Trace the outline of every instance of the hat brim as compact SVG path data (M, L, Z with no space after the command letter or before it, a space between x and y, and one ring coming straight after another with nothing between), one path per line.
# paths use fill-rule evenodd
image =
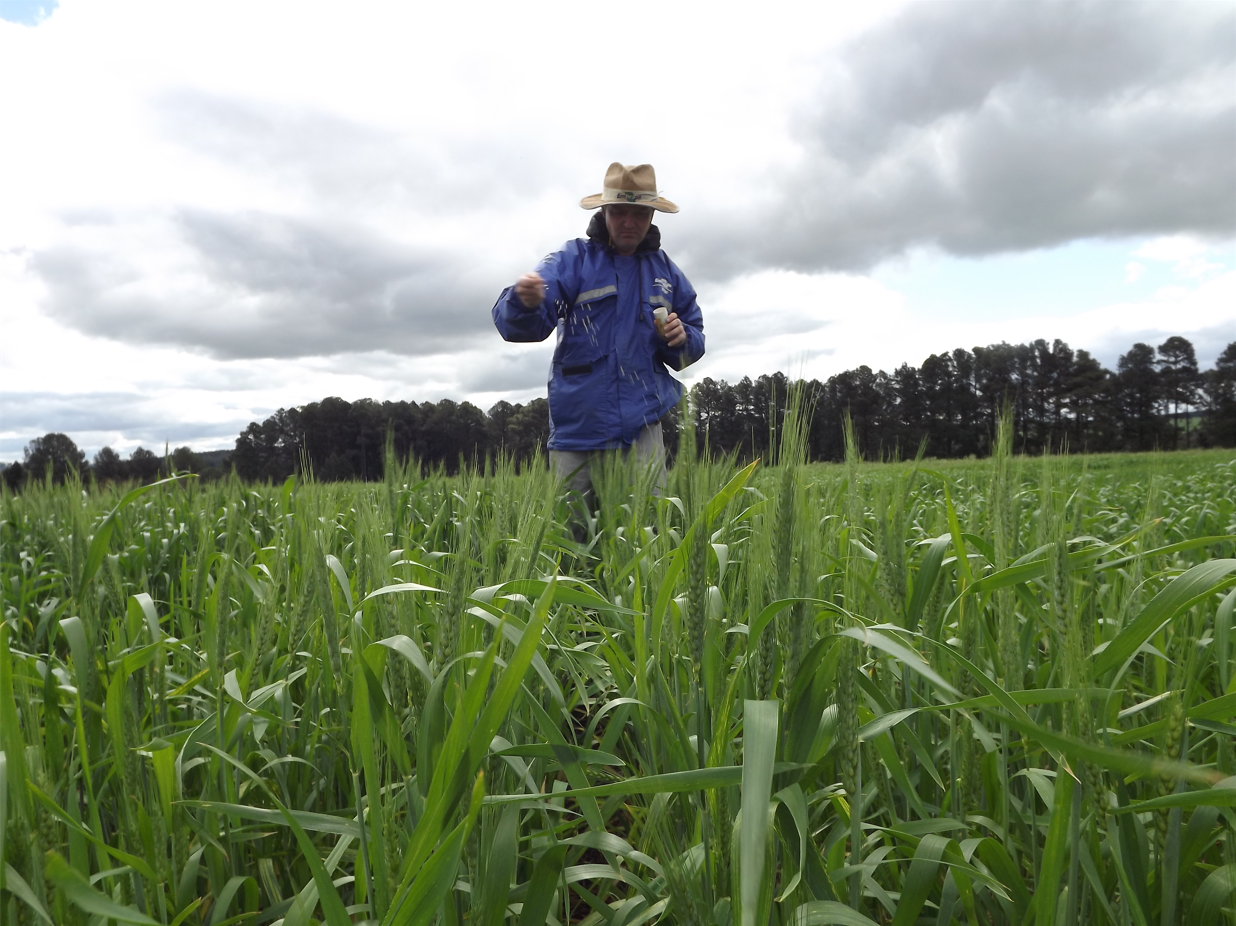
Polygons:
M623 205L613 200L605 200L603 192L582 198L580 202L581 209L592 210L607 204ZM679 207L663 197L659 197L655 200L636 204L650 207L657 211L665 213L675 213L679 212Z

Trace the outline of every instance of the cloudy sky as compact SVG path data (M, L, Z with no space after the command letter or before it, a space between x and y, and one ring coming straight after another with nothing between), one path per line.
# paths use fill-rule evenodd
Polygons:
M598 190L608 162L654 163L660 187L683 211L658 219L666 249L700 291L709 351L688 378L757 376L777 369L821 378L862 364L885 369L957 347L1060 337L1111 365L1133 343L1186 335L1206 367L1236 334L1236 2L924 2L701 4L460 3L452 4L0 0L0 407L0 460L16 459L32 436L64 430L91 454L101 446L227 448L248 422L323 397L524 402L543 393L551 345L505 345L488 314L500 289L587 224L577 199Z

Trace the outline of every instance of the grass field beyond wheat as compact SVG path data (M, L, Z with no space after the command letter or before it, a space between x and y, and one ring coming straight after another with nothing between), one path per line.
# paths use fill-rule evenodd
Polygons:
M604 472L584 545L574 541L567 506L543 468L498 467L450 478L389 461L385 483L252 486L181 479L127 492L70 485L2 496L0 518L0 926L12 923L557 924L1115 924L1236 923L1236 690L1232 628L1236 589L1236 464L1230 452L1019 459L1003 439L993 460L883 464L806 465L791 414L775 465L740 465L681 456L660 499L643 473Z

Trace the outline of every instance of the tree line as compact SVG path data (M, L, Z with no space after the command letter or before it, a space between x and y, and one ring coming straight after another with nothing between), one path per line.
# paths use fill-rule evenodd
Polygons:
M1227 345L1212 370L1200 371L1192 342L1175 335L1156 348L1139 342L1119 358L1116 371L1105 369L1088 351L1072 349L1061 340L1012 345L1006 343L931 355L918 367L903 363L890 374L863 366L804 384L805 399L811 412L810 455L816 461L839 461L845 456L842 419L848 411L864 458L879 459L913 456L921 445L930 458L988 456L997 419L1007 402L1014 415L1016 453L1138 451L1236 445L1236 341ZM736 453L741 460L769 454L785 405L790 382L780 373L732 384L705 379L692 389L698 429L714 453Z
M1139 342L1119 358L1116 371L1105 369L1087 350L1073 350L1063 341L1002 344L930 355L919 367L903 364L890 373L861 366L826 379L797 383L812 419L809 450L813 461L837 461L844 457L843 417L850 414L862 454L870 460L913 456L921 446L928 457L945 458L988 455L996 420L1007 402L1013 413L1018 453L1169 450L1193 447L1236 447L1236 342L1228 344L1211 370L1199 371L1194 346L1177 335L1156 347ZM49 434L28 444L23 461L5 467L4 480L14 490L28 478L63 480L71 469L100 481L150 481L167 472L195 472L209 478L235 471L243 480L266 481L309 472L322 481L381 479L387 452L455 473L462 466L504 456L523 466L544 450L549 431L548 401L540 397L524 405L500 401L485 412L469 402L347 401L333 396L253 422L237 437L234 451L199 454L184 446L163 457L139 446L126 461L110 447L101 448L91 463L66 434ZM734 454L740 461L769 456L794 383L781 372L733 383L705 378L693 387L691 404L701 440L711 454ZM677 427L666 429L670 453L676 449Z
M261 423L252 422L237 439L231 462L240 477L253 480L278 479L309 469L315 479L326 481L381 479L388 444L400 460L414 456L431 467L441 466L453 474L462 465L503 454L524 464L545 448L549 430L548 401L539 397L525 405L499 401L486 413L471 403L444 399L437 403L362 399L354 402L332 397L297 408L281 409Z
M32 479L43 480L50 477L57 484L62 483L72 472L83 478L91 476L99 483L135 482L145 484L174 473L192 472L207 478L218 478L230 473L231 451L211 451L197 454L188 445L160 454L141 446L134 448L127 460L110 447L103 447L89 463L86 455L67 434L53 432L34 439L24 449L23 460L11 462L3 467L3 478L6 485L14 491Z

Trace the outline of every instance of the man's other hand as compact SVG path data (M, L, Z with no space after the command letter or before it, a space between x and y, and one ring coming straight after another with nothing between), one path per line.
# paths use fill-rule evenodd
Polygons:
M545 299L545 287L544 280L535 271L522 276L515 285L515 293L525 307L531 309L538 307Z
M686 333L684 328L676 313L670 313L667 317L662 329L662 337L666 342L669 347L676 348L681 346L686 340Z

